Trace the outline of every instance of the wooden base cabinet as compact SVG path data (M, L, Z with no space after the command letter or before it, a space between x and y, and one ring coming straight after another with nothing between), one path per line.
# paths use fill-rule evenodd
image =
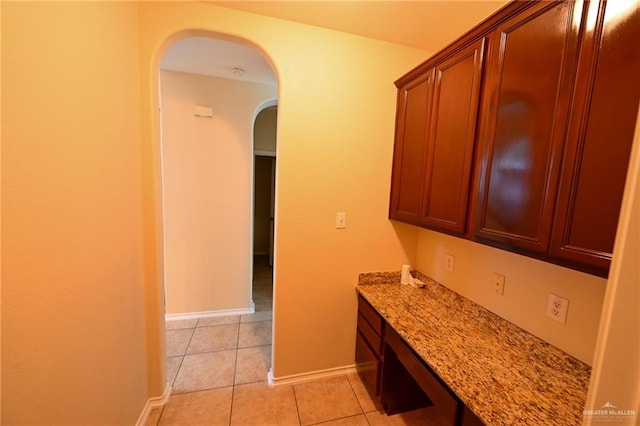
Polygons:
M385 339L385 361L383 366L381 403L388 415L421 407L429 407L429 417L437 419L439 424L456 425L460 403L437 377L411 349L394 329L389 327Z
M372 398L375 400L379 394L380 388L380 381L382 364L379 356L373 352L362 335L359 332L356 337L356 362L357 370L362 382L364 383Z
M361 379L374 401L378 401L380 392L383 346L384 320L365 299L359 296L358 303L358 313L356 343L356 368Z
M423 413L425 424L452 425L480 425L484 424L455 395L408 345L394 329L390 327L368 302L361 296L358 296L358 324L356 342L356 366L361 379L375 403L384 410L387 416L416 409L426 409Z

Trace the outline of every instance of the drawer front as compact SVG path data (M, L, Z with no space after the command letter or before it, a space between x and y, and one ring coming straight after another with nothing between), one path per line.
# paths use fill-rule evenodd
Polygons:
M398 359L414 379L437 408L444 418L451 419L455 423L458 407L458 402L446 388L439 381L430 370L402 339L393 328L390 327L386 330L385 341L389 347L396 355Z
M358 301L358 312L367 320L374 330L379 336L383 336L383 328L384 320L372 306L360 295Z
M373 328L370 324L363 316L364 315L358 314L357 329L369 344L371 348L378 357L382 357L383 342L382 338Z
M379 359L366 342L360 333L356 333L356 368L361 379L371 396L375 398L380 393L380 383L381 363Z

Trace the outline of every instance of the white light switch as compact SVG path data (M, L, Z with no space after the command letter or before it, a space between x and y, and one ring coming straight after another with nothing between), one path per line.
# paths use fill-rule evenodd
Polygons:
M499 295L503 295L504 293L505 280L505 276L501 274L497 273L493 273L493 284L494 292Z
M337 212L336 215L336 229L345 229L346 227L346 212Z
M445 270L449 272L453 272L454 266L454 260L455 260L454 256L450 254L446 254L445 257Z

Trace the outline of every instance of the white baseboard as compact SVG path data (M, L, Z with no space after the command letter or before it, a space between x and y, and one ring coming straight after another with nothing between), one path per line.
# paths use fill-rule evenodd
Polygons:
M252 300L250 308L243 308L222 310L212 311L205 311L185 313L175 314L165 314L165 320L182 320L204 318L217 317L233 315L242 315L255 313L255 304Z
M268 385L271 387L296 384L327 378L355 373L357 372L355 365L354 363L353 365L322 370L286 376L277 378L273 377L271 368L268 373Z
M149 415L151 411L155 408L161 407L165 405L168 401L171 394L172 388L167 382L162 396L150 398L147 402L145 406L136 423L136 426L144 426L147 421Z

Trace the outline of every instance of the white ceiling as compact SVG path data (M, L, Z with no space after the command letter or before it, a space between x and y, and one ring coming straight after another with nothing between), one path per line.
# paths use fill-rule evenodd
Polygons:
M260 1L209 1L210 4L355 34L380 40L419 48L428 52L436 52L451 42L505 4L508 0L464 0L381 1L376 0L336 1L330 0ZM234 42L198 37L191 37L177 42L168 49L163 58L160 68L226 78L231 78L267 84L276 84L276 77L263 57L254 50ZM241 76L235 76L230 69L235 67L243 68L246 72Z
M168 48L161 62L161 69L185 72L210 76L248 81L266 84L276 84L276 77L268 64L256 50L234 42L202 37L190 37L178 41ZM241 75L235 75L232 70L236 67L242 68L245 72Z
M341 31L390 42L419 48L431 52L438 51L508 2L507 0L429 0L407 1L363 0L348 0L344 1L328 0L254 1L222 0L224 1L206 1L210 4Z

